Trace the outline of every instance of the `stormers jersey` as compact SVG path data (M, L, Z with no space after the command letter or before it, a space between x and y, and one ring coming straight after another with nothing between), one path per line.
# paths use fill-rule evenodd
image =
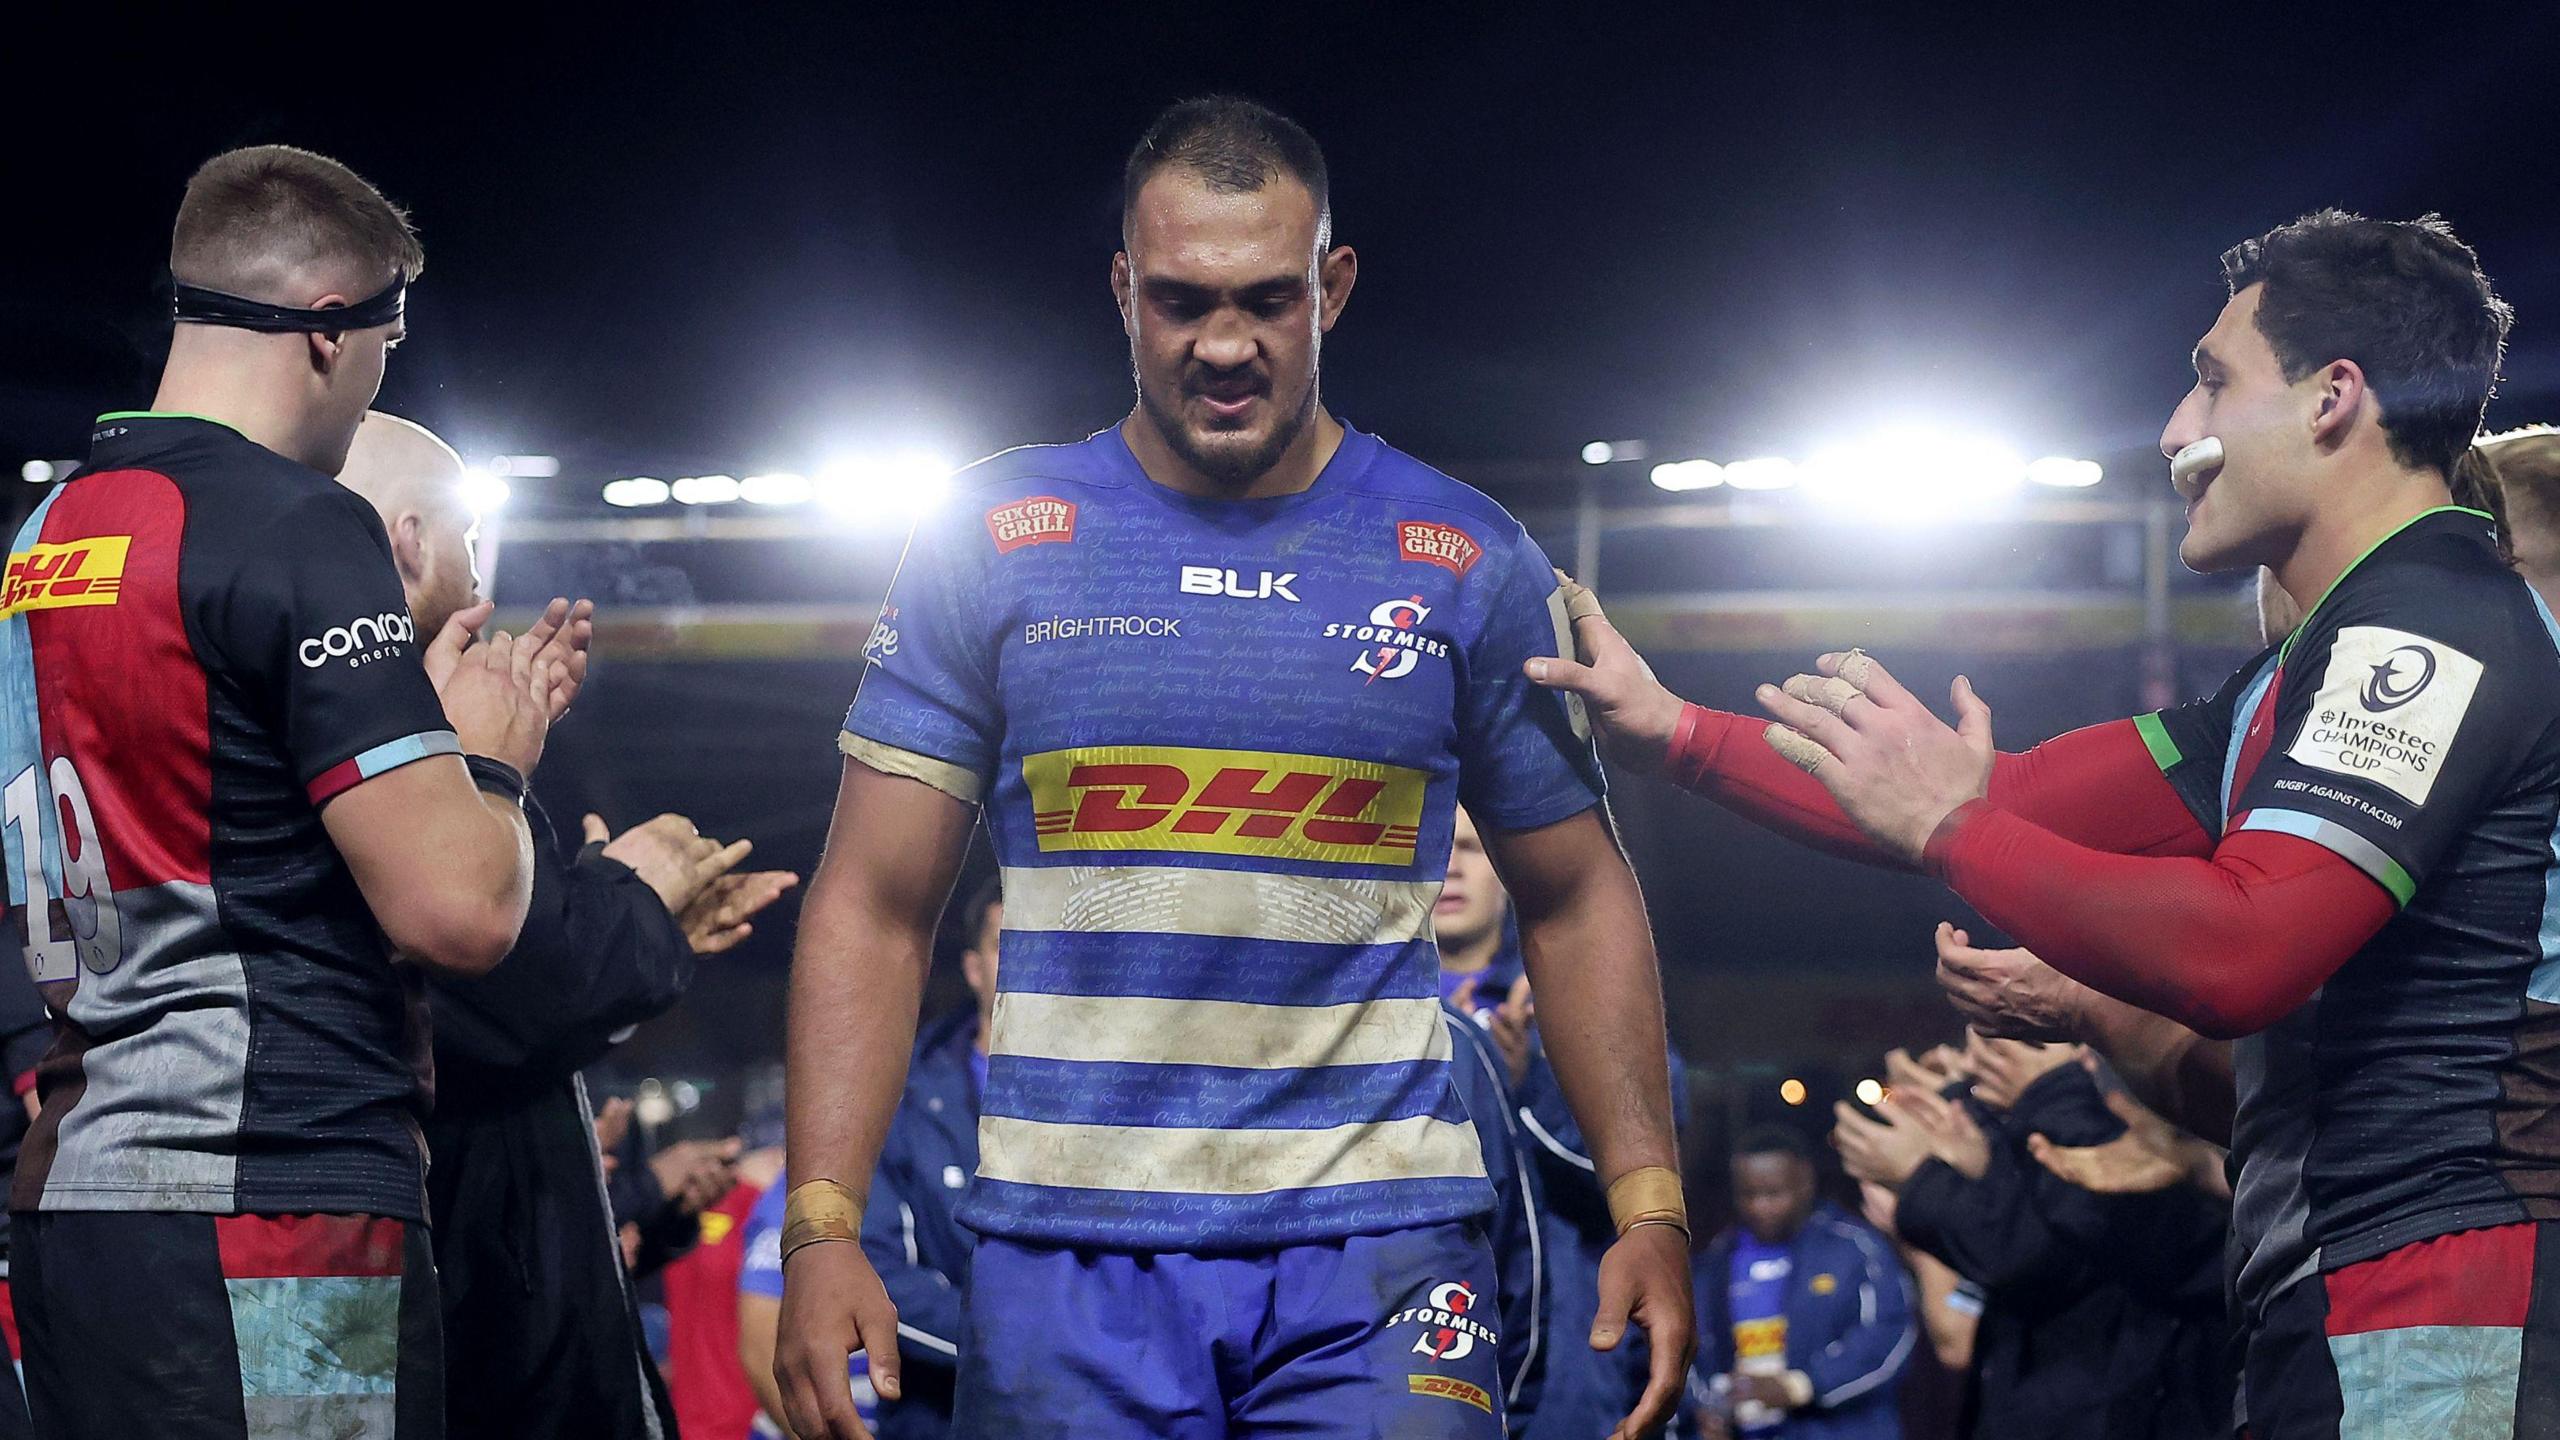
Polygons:
M2444 1233L2560 1216L2560 634L2540 598L2498 557L2487 514L2449 508L2424 513L2376 545L2338 580L2289 640L2242 669L2216 698L2136 721L2167 776L2208 831L2270 830L2318 843L2360 868L2399 902L2397 915L2296 1011L2236 1045L2234 1257L2236 1294L2252 1320L2289 1285Z
M43 1106L15 1172L15 1209L367 1214L423 1222L425 1157L417 1123L430 1094L424 1005L415 970L399 965L320 818L331 799L390 769L459 748L424 669L383 525L361 496L211 420L175 415L102 416L89 464L45 498L15 537L0 598L0 798L10 905L25 957L57 1020L57 1041L42 1066Z
M1453 1087L1431 920L1461 800L1483 827L1518 831L1562 821L1598 804L1602 783L1579 710L1525 681L1524 660L1559 653L1565 618L1549 562L1516 522L1485 496L1354 430L1306 492L1245 502L1193 499L1150 481L1114 429L1079 444L1009 451L963 473L960 497L918 527L874 634L840 747L857 760L983 804L1003 870L1003 927L976 1180L958 1217L975 1231L1034 1242L1143 1250L1262 1248L1440 1222L1489 1210L1492 1198L1475 1135Z

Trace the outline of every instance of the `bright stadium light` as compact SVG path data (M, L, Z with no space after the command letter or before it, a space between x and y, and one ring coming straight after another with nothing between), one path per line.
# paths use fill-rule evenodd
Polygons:
M54 479L54 464L49 461L37 459L25 461L20 470L22 480L28 483L39 484L48 484Z
M1782 1082L1779 1088L1780 1097L1784 1103L1791 1107L1804 1105L1808 1097L1808 1087L1801 1079L1790 1077Z
M761 505L796 505L806 503L815 493L813 484L806 476L791 472L770 472L747 476L740 484L740 493L747 503Z
M1817 453L1804 469L1805 489L1817 500L1868 518L1924 522L1991 505L2013 494L2024 481L2026 466L2014 451L1999 442L1978 436L1903 426Z
M1615 446L1609 442L1596 440L1586 444L1580 451L1581 460L1586 464L1596 466L1609 463L1615 458L1616 452Z
M533 454L511 455L492 456L488 469L496 476L512 478L554 478L560 473L560 460L553 456Z
M511 487L488 468L470 467L464 470L460 486L461 497L475 517L486 517L504 508L511 496Z
M2084 488L2096 485L2103 479L2103 469L2097 462L2057 456L2048 456L2031 462L2026 468L2026 479L2033 484L2057 488Z
M815 498L827 508L850 519L912 517L928 510L947 492L952 466L943 457L917 448L893 453L839 457L820 469L815 478Z
M1726 483L1725 468L1704 458L1656 464L1650 472L1651 483L1658 488L1671 492L1683 492L1712 488Z
M671 489L664 480L648 477L634 477L608 482L602 489L602 497L607 504L624 508L638 508L664 504L670 499Z
M1725 484L1735 490L1758 491L1785 489L1797 483L1797 468L1793 461L1780 457L1763 457L1736 462L1723 467L1722 477Z
M1858 1081L1855 1088L1856 1097L1862 1103L1872 1107L1883 1103L1887 1094L1886 1087L1875 1078L1865 1078Z
M679 478L671 488L672 497L681 505L715 505L732 503L740 499L740 484L734 477L723 474Z

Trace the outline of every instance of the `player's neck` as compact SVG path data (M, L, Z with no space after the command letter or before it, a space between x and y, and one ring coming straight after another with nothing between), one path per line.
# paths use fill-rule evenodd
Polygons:
M1135 409L1121 424L1122 436L1148 478L1169 489L1198 498L1221 500L1252 500L1276 498L1302 493L1313 485L1344 441L1344 427L1318 402L1311 423L1307 423L1271 467L1248 481L1236 483L1214 478L1193 467L1168 445L1142 410Z
M2273 568L2279 582L2308 617L2338 579L2374 547L2419 516L2455 502L2441 477L2432 472L2398 471L2394 480L2357 486L2325 503L2317 516L2303 531L2291 554Z
M150 407L154 412L193 415L221 422L267 450L307 463L309 418L291 395L290 379L273 373L278 367L262 363L264 355L212 355L188 353L194 348L181 339L174 347Z

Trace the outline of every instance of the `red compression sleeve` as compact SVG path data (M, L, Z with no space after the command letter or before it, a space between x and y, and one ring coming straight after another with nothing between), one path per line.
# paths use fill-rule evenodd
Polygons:
M2079 846L2018 816L1976 800L1951 815L1929 844L1928 867L1993 923L2060 971L2104 993L2222 1040L2257 1033L2302 1003L2397 913L2392 895L2344 858L2307 840L2272 832L2244 831L2228 836L2209 859L2122 856Z
M2163 776L2132 720L2119 720L2070 732L2021 753L1997 755L1988 791L1992 803L2077 843L2118 854L2210 855L2214 843ZM1770 722L1688 704L1673 737L1666 768L1673 781L1769 828L1829 853L1870 864L1899 865L1850 821L1818 780L1778 755L1763 739Z

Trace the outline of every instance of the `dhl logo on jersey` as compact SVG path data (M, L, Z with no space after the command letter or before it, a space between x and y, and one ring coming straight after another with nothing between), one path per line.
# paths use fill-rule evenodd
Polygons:
M10 555L0 590L0 617L41 609L115 604L119 597L131 536L101 536L60 543L40 543Z
M1023 775L1032 795L1037 841L1042 852L1089 850L1152 850L1377 864L1411 864L1415 856L1428 776L1420 771L1378 763L1303 754L1175 747L1105 746L1045 752L1024 757Z

